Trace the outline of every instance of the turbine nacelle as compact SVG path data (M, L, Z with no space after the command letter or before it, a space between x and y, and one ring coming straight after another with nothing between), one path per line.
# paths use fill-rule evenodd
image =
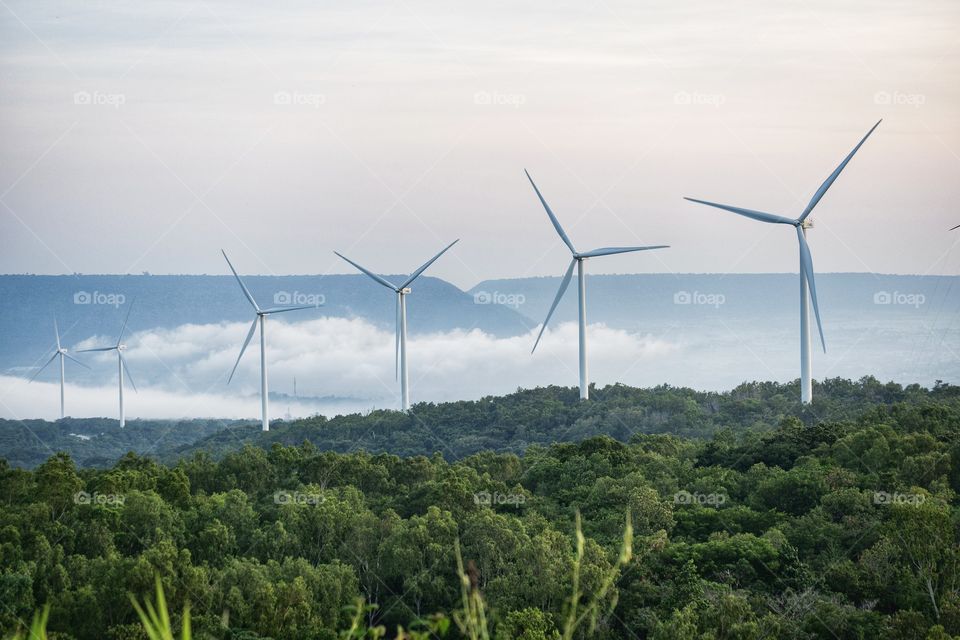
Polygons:
M412 292L412 288L408 287L406 287L399 290L398 293L405 295L409 294Z

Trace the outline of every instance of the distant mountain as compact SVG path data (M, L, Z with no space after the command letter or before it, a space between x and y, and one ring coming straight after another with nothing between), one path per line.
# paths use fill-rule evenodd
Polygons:
M762 323L786 321L793 327L798 322L799 276L795 274L645 274L587 276L588 322L601 322L616 328L640 330L653 325L704 323L716 318ZM815 277L824 324L857 320L867 323L897 319L912 319L944 312L960 313L960 277L868 274L864 273L823 273ZM560 277L484 280L468 292L479 300L489 300L515 310L534 323L541 323L559 287ZM555 322L577 321L577 288L573 282L555 313Z

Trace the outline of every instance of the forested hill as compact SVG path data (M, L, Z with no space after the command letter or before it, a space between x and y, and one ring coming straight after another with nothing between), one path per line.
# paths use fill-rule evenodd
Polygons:
M529 446L578 441L602 434L624 442L636 433L664 433L688 437L707 438L726 428L735 432L773 430L785 417L794 416L804 424L855 419L876 406L943 398L960 399L960 388L941 384L932 389L880 382L870 377L856 382L836 378L815 385L814 403L806 408L799 403L799 384L747 383L723 394L668 386L640 389L618 384L591 390L591 402L579 402L578 389L554 386L520 391L506 396L447 403L418 403L406 414L394 411L375 411L365 415L355 414L328 419L322 416L278 424L265 434L256 427L226 429L163 456L169 463L194 451L205 451L216 456L248 444L266 448L274 444L298 445L308 440L322 450L385 452L403 456L439 454L452 461L484 450L521 453Z
M409 414L391 411L303 419L288 423L276 420L267 434L251 421L130 421L122 432L114 420L0 421L0 455L14 466L34 467L56 451L66 451L81 466L108 466L129 451L146 454L172 464L198 450L218 458L247 444L267 448L277 443L296 446L308 440L321 450L384 452L405 456L440 454L451 461L482 451L522 453L528 446L577 441L602 434L625 442L637 433L662 433L707 439L722 429L734 432L772 430L788 417L797 417L804 425L856 419L877 406L906 402L921 404L934 401L957 402L960 388L941 384L931 389L880 382L870 377L856 382L834 378L815 385L815 403L804 408L798 401L798 384L748 383L722 394L665 386L647 389L616 385L593 390L590 403L579 402L577 388L545 387L474 401L415 404Z
M817 389L820 401L798 414L794 388L760 384L719 395L672 389L605 388L591 403L578 403L573 389L541 389L481 402L417 406L409 418L387 413L286 425L257 444L307 435L318 444L243 448L214 459L200 451L170 467L131 453L109 469L80 470L62 453L29 471L0 466L0 638L49 602L51 638L62 640L146 640L128 596L144 599L160 579L175 628L188 604L194 637L224 640L329 640L357 638L544 640L767 640L954 640L960 636L960 464L960 400L957 387L902 388L869 380L858 383L833 381ZM423 427L441 430L456 453L497 441L497 448L553 439L576 439L606 428L629 443L603 436L527 449L523 456L486 451L451 462L440 455L406 457L323 451L317 447L370 446L372 428L384 444L419 451L442 450ZM709 440L638 433L643 425L658 432L700 433L723 428ZM475 619L482 604L484 633L459 633L458 623ZM575 537L579 513L584 538Z

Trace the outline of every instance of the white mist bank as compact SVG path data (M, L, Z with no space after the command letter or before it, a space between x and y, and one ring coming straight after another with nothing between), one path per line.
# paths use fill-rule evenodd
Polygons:
M716 390L729 389L746 380L793 380L799 375L795 327L777 327L765 331L716 323L700 329L661 327L649 333L624 331L596 323L589 328L590 377L599 386L620 382L634 386L674 385ZM188 417L255 418L259 415L259 342L256 338L245 353L232 384L225 384L249 325L244 323L200 325L188 324L171 329L136 332L128 337L126 356L138 393L127 387L127 418L184 418ZM296 323L267 322L270 392L293 395L293 380L297 380L297 397L272 401L271 416L277 418L399 407L399 390L394 374L394 335L363 320L324 317ZM476 330L419 335L408 339L412 402L469 399L551 384L577 385L577 326L567 322L547 331L535 354L530 353L536 332L500 339ZM936 379L956 380L955 339L927 344L915 334L895 335L888 327L836 326L831 336L830 353L814 353L814 378L876 376L881 379L929 384ZM113 353L79 354L93 370L92 374L68 362L67 414L76 417L117 416L116 362ZM26 383L31 371L0 377L0 416L8 418L57 418L59 409L58 373L52 365L34 383ZM109 344L111 338L104 336L69 346L73 350Z

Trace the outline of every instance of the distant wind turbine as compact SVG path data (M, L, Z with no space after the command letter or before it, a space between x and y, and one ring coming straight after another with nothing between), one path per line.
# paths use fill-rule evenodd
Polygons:
M276 307L265 309L261 309L237 273L225 252L222 250L223 255L242 290L243 294L252 306L255 312L255 317L251 325L236 362L231 372L227 384L231 382L239 363L259 324L260 334L261 403L262 415L262 431L269 431L268 388L268 380L266 358L265 320L267 316L272 314L318 307L315 305L311 305L288 307Z
M333 252L338 256L378 283L396 292L395 365L395 376L399 376L401 384L401 406L403 411L407 411L410 405L409 392L409 382L406 343L407 333L405 296L411 293L410 285L431 265L443 254L459 241L459 238L448 245L432 258L415 271L398 286L347 258L338 252Z
M114 346L81 350L78 352L97 352L116 351L118 362L119 416L119 424L122 429L125 425L124 390L124 385L123 381L125 372L129 381L135 392L138 390L129 372L127 363L123 355L126 346L122 342L122 338L126 328L130 314L132 310L133 303L131 302L116 343Z
M795 226L799 246L800 266L800 302L801 402L806 403L812 402L811 354L809 316L809 301L812 300L822 346L825 353L826 348L816 292L812 259L806 236L806 230L812 227L812 221L807 218L830 187L860 148L882 121L881 119L869 131L820 186L798 218L792 219L772 214L690 198L684 198L691 201L726 210L762 222Z
M623 253L651 250L670 247L665 245L625 247L606 247L584 252L577 251L529 174L525 169L527 176L546 212L561 239L571 252L572 259L561 281L560 287L544 321L531 353L535 351L551 317L564 294L571 280L574 267L578 270L579 300L579 380L581 400L587 400L589 396L589 381L587 361L586 302L585 261L590 258Z
M58 327L56 319L54 319L54 325L56 340L56 350L46 362L31 378L29 382L33 382L45 368L57 358L59 357L60 373L60 417L62 420L65 416L65 367L64 360L68 359L76 363L85 368L90 369L90 367L69 354L67 349L62 346Z

